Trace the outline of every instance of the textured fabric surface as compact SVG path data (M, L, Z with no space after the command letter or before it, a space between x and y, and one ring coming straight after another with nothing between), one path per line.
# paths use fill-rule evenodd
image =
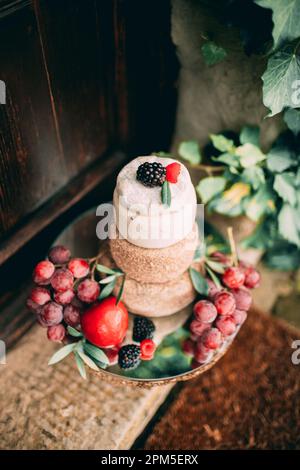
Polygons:
M162 418L155 426L145 445L146 449L241 449L300 449L300 365L292 365L291 356L294 351L291 346L293 340L300 338L300 331L294 330L282 323L252 309L246 322L228 353L210 370L195 380L185 384Z

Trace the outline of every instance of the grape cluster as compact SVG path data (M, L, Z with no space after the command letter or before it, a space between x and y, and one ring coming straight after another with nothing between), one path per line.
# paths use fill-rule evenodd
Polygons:
M211 279L207 279L209 289L207 299L200 300L194 305L193 312L193 318L190 324L190 337L183 343L183 351L187 354L193 357L193 367L198 367L199 365L210 361L215 351L221 347L225 339L234 334L239 326L243 324L247 317L247 312L251 306L252 298L249 290L258 286L260 279L259 273L251 266L240 262L237 267L226 266L230 262L225 255L216 253L213 257L225 265L225 271L220 279L220 286L217 286Z
M40 261L35 267L33 275L33 280L36 285L32 290L27 300L27 307L36 314L38 323L44 328L47 328L47 335L49 340L57 342L63 341L66 336L67 332L66 328L68 325L75 328L80 325L80 318L86 306L94 302L98 299L100 292L100 288L99 283L92 278L91 266L89 261L79 258L71 258L70 250L63 246L55 246L50 249L47 260Z

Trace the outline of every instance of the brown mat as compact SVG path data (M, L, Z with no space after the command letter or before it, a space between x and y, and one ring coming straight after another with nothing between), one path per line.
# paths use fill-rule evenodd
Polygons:
M145 449L167 449L171 450L184 449L293 449L300 448L300 365L292 365L291 356L294 351L291 347L292 341L300 337L300 332L253 309L235 342L224 358L213 368L195 380L186 383L163 417L155 426L145 445Z

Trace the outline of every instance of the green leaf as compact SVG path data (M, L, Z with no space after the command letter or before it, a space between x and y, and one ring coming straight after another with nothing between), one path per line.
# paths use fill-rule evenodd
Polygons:
M287 202L293 206L297 203L297 197L296 190L294 186L295 180L295 175L290 172L285 172L287 173L282 173L275 176L274 185L274 189L283 200Z
M256 127L246 126L242 128L240 135L240 140L241 144L251 143L252 144L258 147L259 147L259 141L260 131L258 127Z
M208 273L215 285L218 289L221 289L222 286L220 280L218 278L211 269L207 266L206 265L206 269Z
M242 172L241 177L242 181L251 185L254 190L258 190L259 186L265 183L265 175L263 169L257 166L253 166L248 168L247 168Z
M273 116L282 111L286 107L295 108L299 107L299 100L295 95L297 91L295 88L300 75L300 60L299 55L295 53L294 49L290 46L277 52L269 58L267 68L262 77L263 82L263 101L265 106L271 110L268 116Z
M181 142L181 143L178 150L179 155L185 160L189 162L191 164L197 164L201 163L202 158L201 155L198 142L194 140L190 140L192 141L187 141Z
M212 270L220 274L223 274L225 270L225 268L223 264L219 262L207 259L206 261L206 265L208 265L211 269Z
M124 275L118 294L116 302L116 306L119 303L122 297L124 289L125 282L126 276Z
M270 189L267 185L264 185L252 196L248 199L245 205L245 213L247 217L256 222L265 214L267 214L275 210L274 197Z
M78 343L71 343L73 344L69 344L63 347L53 354L48 363L48 365L52 365L57 363L64 359L66 357L73 351L77 344Z
M269 170L273 173L280 173L289 168L295 164L295 160L294 160L290 150L286 147L277 145L275 145L270 151L267 156L267 166Z
M213 134L211 134L210 137L212 141L213 146L217 149L222 152L227 152L231 153L234 152L235 148L233 140L231 140L220 134L219 135Z
M275 48L279 47L286 42L292 41L300 36L300 0L257 0L255 1L260 7L271 9L272 13L273 24L274 24L272 33L274 42L274 46Z
M75 358L76 363L81 376L82 376L83 379L86 379L87 377L85 368L84 363L79 354L77 353L79 352L74 352Z
M110 283L105 286L101 291L99 297L100 300L102 300L107 297L111 294L115 286L116 282L116 278L114 278L114 280Z
M242 167L247 168L255 165L265 160L266 159L266 155L262 153L262 151L256 146L250 143L247 143L243 145L238 147L237 146L236 153L240 158L240 163Z
M240 163L239 159L235 154L231 153L225 152L216 157L212 157L212 160L217 162L219 163L223 163L229 166L234 168L238 168L240 167Z
M300 248L299 225L299 211L298 211L288 203L285 203L282 208L278 216L278 222L279 232L283 238L296 245Z
M201 198L202 203L206 203L210 200L216 195L222 192L224 189L226 185L226 180L223 176L220 176L216 177L207 177L201 180L197 186L196 189L198 193Z
M290 108L284 111L284 120L290 130L296 135L300 132L300 109L294 109Z
M221 47L216 44L212 41L207 41L202 45L201 49L204 60L207 65L210 66L214 65L220 62L226 58L227 54L227 53L224 48Z
M90 356L95 359L99 362L105 364L105 365L109 365L109 360L105 353L99 348L93 345L88 342L85 342L83 347L85 352Z
M161 192L161 199L163 204L169 207L171 206L171 194L170 185L168 181L164 181Z
M98 283L103 284L108 284L113 281L115 280L117 275L115 274L113 275L107 276L107 277L103 279ZM119 275L121 275L120 273Z
M99 371L99 369L98 367L93 360L82 351L80 350L76 351L76 352L87 366L96 371Z
M99 272L111 275L114 275L116 272L114 270L107 267L103 265L99 264L97 264L96 268Z
M263 258L264 263L271 269L277 269L283 271L293 271L298 269L300 265L300 251L295 245L291 244L283 240L278 242L271 248L266 252Z
M83 336L83 334L79 331L72 327L68 325L67 328L68 333L72 336L74 337L78 337L78 338Z
M206 280L198 271L193 268L189 268L189 271L192 282L195 289L199 294L203 295L207 295L209 291L209 286Z

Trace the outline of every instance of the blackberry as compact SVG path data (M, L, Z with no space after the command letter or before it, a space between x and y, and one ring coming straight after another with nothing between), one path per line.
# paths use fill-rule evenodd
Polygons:
M151 187L160 186L164 183L166 175L166 168L161 165L163 164L156 162L151 163L149 162L145 162L138 167L136 175L138 181L139 181L146 186Z
M137 342L141 342L145 339L152 339L155 329L153 322L149 319L145 317L136 316L134 319L133 334L133 340Z
M119 366L123 369L128 369L126 370L135 369L139 365L141 361L140 356L140 347L137 345L133 344L129 344L124 346L119 350L118 361Z

